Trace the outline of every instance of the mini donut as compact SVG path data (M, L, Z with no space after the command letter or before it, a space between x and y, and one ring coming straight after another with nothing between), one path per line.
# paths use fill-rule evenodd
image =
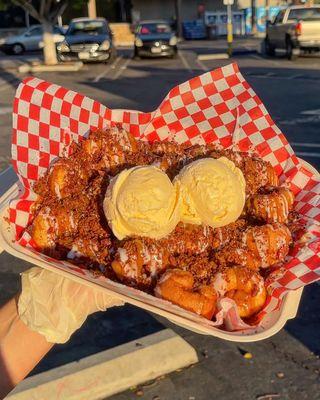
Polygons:
M195 289L194 284L194 278L192 273L178 269L173 269L165 272L159 280L155 289L155 295L160 298L167 300L187 310L202 316L210 320L214 315L216 308L216 302L217 296L215 291L212 287L204 285Z
M261 226L250 227L245 232L243 236L243 244L247 247L249 251L253 253L256 259L260 261L260 265L262 268L266 268L284 260L289 251L289 246L292 240L291 234L289 230L285 225L278 223L268 224Z
M266 186L278 186L278 177L274 169L270 163L258 158L253 158L246 156L243 160L243 164L241 169L244 175L246 182L246 191L247 195L252 195L258 192L259 189Z
M113 270L120 281L124 281L132 286L151 287L161 272L168 266L169 258L169 252L156 241L151 240L144 238L137 238L124 241L117 249L114 259L111 265Z
M260 258L257 258L253 252L240 242L237 242L225 247L221 250L217 251L215 254L215 259L218 264L223 267L227 267L235 265L246 267L253 270L258 270L261 266L261 262Z
M249 215L259 220L269 223L277 222L281 223L285 223L288 221L288 217L289 213L292 209L293 204L294 200L294 196L292 192L288 189L283 187L267 187L260 191L259 193L252 196L247 200L247 205L246 207L248 215Z
M101 151L102 147L102 143L103 143L101 138L91 139L93 138L88 138L81 143L83 149L87 155L92 156Z
M267 163L266 165L267 171L266 169L267 179L267 185L269 186L273 186L275 187L279 185L279 179L277 174L275 170L270 163Z
M34 219L31 226L30 230L30 234L34 242L39 249L45 251L43 250L53 249L55 246L55 242L57 234L56 235L57 228L56 230L57 225L55 217L52 214L49 208L47 207L40 210L40 211Z
M65 198L77 191L85 185L88 179L88 173L87 168L85 164L82 166L80 162L72 159L61 159L54 164L51 168L49 172L48 179L48 184L50 192L54 195L60 200Z
M266 291L263 277L251 269L243 267L236 266L234 267L225 269L225 270L217 273L213 278L212 285L219 297L228 297L235 301L239 314L240 318L247 318L255 314L261 310L265 304L267 292Z

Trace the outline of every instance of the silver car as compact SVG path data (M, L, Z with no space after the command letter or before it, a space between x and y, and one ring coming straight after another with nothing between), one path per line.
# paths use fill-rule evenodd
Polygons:
M43 46L43 29L41 25L34 25L19 35L10 36L4 39L0 39L0 50L7 54L21 55L26 51L33 51L41 49ZM54 26L53 31L54 43L61 43L64 39L64 33L63 29L57 26Z

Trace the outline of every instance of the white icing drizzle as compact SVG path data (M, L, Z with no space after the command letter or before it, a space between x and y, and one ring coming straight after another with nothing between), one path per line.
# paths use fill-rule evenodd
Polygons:
M118 248L118 252L120 257L120 259L122 263L126 263L128 260L128 255L126 249L122 248Z
M227 284L228 284L222 273L221 274L220 272L216 274L213 280L213 287L217 294L221 297L223 297L227 290Z
M60 201L61 197L62 198L60 190L60 187L58 183L56 182L55 181L54 187L55 193Z
M75 225L73 212L72 210L69 218L71 228L74 229L75 227Z

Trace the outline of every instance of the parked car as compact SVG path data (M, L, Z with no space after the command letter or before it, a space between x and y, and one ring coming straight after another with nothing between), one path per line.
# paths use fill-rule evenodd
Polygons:
M115 54L115 49L113 45L113 35L106 20L103 18L89 19L91 18L77 18L72 20L66 33L64 41L57 46L58 56L61 61L81 60L84 61L109 61Z
M286 49L288 59L293 60L303 51L311 52L320 51L320 6L314 6L310 7L302 6L292 6L280 11L276 16L272 23L268 23L265 41L265 47L267 55L274 56L276 48Z
M169 22L160 20L154 20L150 21L141 21L136 28L134 48L134 57L149 56L153 56L157 57L160 56L175 57L177 53L177 38Z
M43 47L43 43L42 39L43 35L43 29L41 25L34 25L28 29L21 34L17 35L10 36L0 41L0 50L7 54L21 55L26 51L33 51L41 49ZM54 42L58 43L64 40L64 33L63 29L58 26L54 26L53 31Z

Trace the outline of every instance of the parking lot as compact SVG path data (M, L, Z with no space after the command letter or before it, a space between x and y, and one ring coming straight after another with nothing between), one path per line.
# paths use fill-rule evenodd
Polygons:
M320 114L320 56L304 56L293 62L287 60L281 54L274 58L267 58L257 53L259 42L254 39L236 41L233 60L219 59L219 53L225 53L225 40L184 42L179 45L179 56L175 59L146 59L136 60L132 58L132 48L119 49L117 58L110 64L87 64L78 73L38 73L38 77L80 92L112 108L136 109L146 111L153 111L172 87L190 78L231 62L237 62L242 73L262 100L273 118L285 134L298 155L320 170L320 140L319 136ZM297 318L288 322L284 330L273 337L262 342L242 345L199 335L175 326L157 317L161 323L172 328L194 346L198 351L200 362L191 368L175 373L144 386L140 390L135 389L111 397L112 400L126 400L140 397L147 400L209 400L213 399L234 400L262 400L273 399L286 400L319 399L320 371L320 322L319 318L320 306L319 285L315 284L305 289ZM23 62L25 58L36 59L38 54L16 59L11 56L0 56L0 172L10 164L10 146L12 103L16 87L25 76L16 72L16 65ZM26 268L25 264L17 265L17 261L11 256L2 254L0 260L2 266L0 282L0 301L2 302L16 290L19 271ZM134 320L134 308L129 306L120 316ZM200 61L197 56L209 53L216 54L217 59ZM108 321L111 317L108 313L98 318ZM251 360L243 357L245 351L252 354ZM57 346L59 352L63 352L63 346ZM89 324L95 323L91 316ZM72 341L67 346L75 345Z
M225 42L221 40L212 42L202 41L181 43L178 59L149 59L133 60L131 49L120 49L117 57L112 64L86 64L82 70L76 73L38 73L39 77L78 91L98 100L111 108L124 108L150 111L157 107L170 88L194 76L234 61L238 63L243 74L263 101L272 116L291 142L298 154L315 165L319 165L319 155L316 150L319 146L317 135L318 125L320 118L320 106L318 92L320 85L320 56L304 56L293 62L287 60L281 54L274 58L266 58L256 53L259 41L251 40L239 40L235 45L235 54L232 60L220 59L201 61L197 59L198 54L217 53L225 53ZM1 56L0 67L0 126L1 130L0 145L0 165L2 169L9 163L10 153L11 105L15 89L24 76L16 73L15 65L22 63L25 57L28 61L38 58L37 53L17 58L13 56Z

